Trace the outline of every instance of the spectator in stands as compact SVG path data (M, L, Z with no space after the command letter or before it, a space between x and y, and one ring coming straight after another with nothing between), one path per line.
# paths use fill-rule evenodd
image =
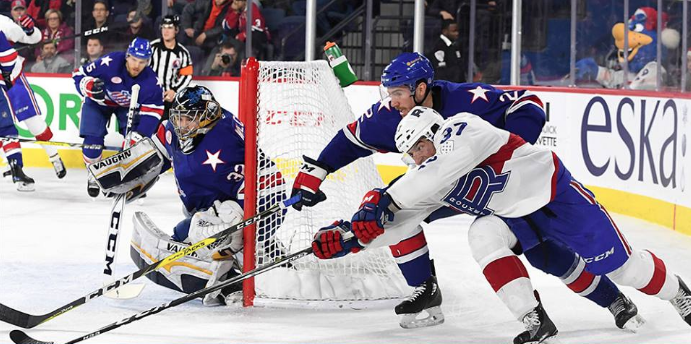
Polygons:
M26 8L26 4L24 0L13 0L11 3L11 15L13 19L18 25L22 26L21 22L26 19L27 15ZM16 43L14 46L20 56L24 57L29 64L35 61L35 55L34 49L18 49L27 45L19 43ZM28 67L28 65L24 67Z
M162 85L164 92L164 113L162 119L168 119L168 114L169 110L172 105L175 95L178 91L185 88L189 85L192 78L193 71L192 60L189 51L182 45L176 41L176 36L179 31L179 17L176 15L167 15L162 19L160 27L161 31L161 39L157 39L151 42L152 54L150 61L150 65L156 74Z
M55 43L51 42L48 42L42 45L41 55L37 57L37 61L31 68L31 72L36 73L67 73L71 71L72 65L62 57L57 55L57 48Z
M100 27L108 26L112 23L112 19L110 17L110 12L108 4L106 0L95 0L92 10L92 17L87 20L84 26L89 29L102 28Z
M173 11L173 13L178 15L182 15L185 6L190 3L194 2L196 0L166 0L168 9Z
M435 77L445 80L456 82L465 82L465 73L460 51L457 41L459 36L458 25L453 19L444 19L442 22L442 29L441 34L434 44L432 49L425 54L430 57L435 73Z
M101 57L104 53L104 47L102 43L99 35L95 35L97 36L92 36L87 39L86 52L86 56L81 59L80 65L84 65L88 63L92 62Z
M238 56L238 51L231 41L224 41L221 45L213 50L206 62L203 71L203 75L210 76L240 76L240 59Z
M110 17L110 12L108 4L106 0L95 0L93 6L92 12L92 17L88 19L83 27L86 30L100 28L106 26L110 27L112 24L112 20ZM107 50L111 50L118 45L117 44L116 40L112 39L114 37L113 30L106 32L100 33L102 41Z
M30 0L26 2L27 6L26 8L27 14L31 16L35 21L37 25L41 30L45 29L47 24L45 16L44 16L49 9L60 9L60 0Z
M246 38L247 0L233 0L231 7L223 22L223 28L227 35L240 42L245 42ZM270 42L271 38L270 34L260 10L256 3L252 2L252 48L253 52L252 56L256 56L261 59L265 59L265 49L267 42Z
M202 48L206 53L217 45L219 39L223 32L222 22L230 8L230 4L232 0L198 0L185 6L181 19L181 27L185 33L186 40L185 44L193 44Z
M137 7L130 9L127 15L127 21L129 25L123 37L118 39L123 42L124 45L129 45L129 41L130 42L136 37L144 38L150 41L157 38L152 26L148 21L148 18L145 18L139 13ZM123 46L123 50L127 47Z
M72 39L61 40L65 37L70 37L74 35L72 28L62 21L62 13L58 10L54 9L50 9L46 11L45 15L47 26L42 32L44 40L51 40L57 43L57 53L63 58L71 64L74 60L74 40ZM42 47L36 48L36 55L38 56L42 54Z
M63 22L74 29L75 22L76 0L63 0L61 5L59 9L63 16ZM82 1L82 9L84 9L84 1Z
M456 13L458 9L459 4L459 0L432 0L426 10L426 14L432 16L440 16L444 20L455 20Z

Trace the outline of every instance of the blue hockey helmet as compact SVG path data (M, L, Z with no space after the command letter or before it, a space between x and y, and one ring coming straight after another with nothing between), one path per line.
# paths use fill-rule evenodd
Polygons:
M130 55L141 59L149 59L152 54L150 43L147 39L137 37L132 40L127 50L127 55L130 56Z
M422 80L428 84L431 84L434 78L434 70L429 60L421 54L416 52L410 53L405 52L399 55L390 62L384 69L381 76L381 85L386 88L408 85L413 93L418 81Z
M170 112L170 119L183 149L188 148L194 148L187 145L190 144L187 140L193 138L199 134L205 134L214 126L221 117L222 110L220 106L209 89L203 86L196 85L188 87L178 92L175 97Z

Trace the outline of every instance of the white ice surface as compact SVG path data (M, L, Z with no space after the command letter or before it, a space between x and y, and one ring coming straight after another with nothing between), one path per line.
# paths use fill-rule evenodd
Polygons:
M323 311L286 309L226 307L204 308L199 301L193 301L148 317L86 341L92 343L507 343L523 328L512 317L492 291L468 252L466 236L467 218L460 217L436 223L426 233L444 297L443 309L447 321L440 326L413 330L402 330L392 309ZM35 178L37 191L32 193L19 193L8 179L0 180L0 303L34 314L43 314L100 287L107 223L111 201L101 198L93 202L86 194L85 170L69 170L66 180L58 180L50 169L29 168L26 173ZM529 268L534 285L540 292L546 309L560 331L560 343L691 343L691 327L684 323L670 304L626 287L621 288L637 305L648 323L636 334L617 329L609 312L571 292L556 279ZM141 282L148 284L139 298L127 302L100 298L26 332L37 339L63 342L82 336L104 326L182 295L157 286L143 278ZM691 282L691 237L628 217L614 215L621 228L633 246L652 250L667 263L667 267ZM116 275L121 276L136 270L129 258L128 243L131 231L133 211L145 211L164 230L172 231L172 226L181 219L181 208L172 175L165 175L143 204L128 204L119 250L120 263L116 267ZM0 343L10 343L8 333L16 327L0 322Z

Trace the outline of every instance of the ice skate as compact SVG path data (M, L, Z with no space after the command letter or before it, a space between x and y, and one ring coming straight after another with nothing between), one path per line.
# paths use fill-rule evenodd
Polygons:
M608 306L608 310L614 315L616 326L622 329L629 330L634 332L646 322L638 313L636 305L627 297L622 293L620 293L612 304Z
M441 310L440 306L442 302L442 295L435 277L431 276L427 281L416 287L412 295L406 300L395 307L396 314L401 315L400 324L402 328L408 329L438 325L444 322L444 316ZM429 316L418 319L417 317L422 311L426 311Z
M35 190L35 183L33 179L24 174L22 168L15 159L9 159L10 170L12 177L13 182L17 185L17 191L28 192Z
M100 189L94 178L89 173L87 183L87 192L89 196L93 198L97 198L100 192Z
M58 154L56 152L56 154L50 157L49 158L49 159L52 164L56 174L59 179L61 179L65 177L67 172L63 162Z
M515 337L513 343L515 344L538 343L544 342L549 339L553 339L557 335L558 331L556 327L546 313L542 306L541 302L539 302L538 306L523 317L522 321L527 331L521 333Z
M677 311L681 316L685 322L691 325L691 292L682 279L678 275L679 285L679 290L676 296L670 301Z

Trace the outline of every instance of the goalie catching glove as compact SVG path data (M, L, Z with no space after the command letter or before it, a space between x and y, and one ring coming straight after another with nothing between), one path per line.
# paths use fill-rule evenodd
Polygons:
M128 202L137 198L151 188L158 178L163 165L163 157L150 138L144 138L129 148L119 153L92 164L88 165L88 172L95 178L96 182L102 191L106 194L126 194Z
M359 252L364 247L354 236L351 230L351 225L348 221L338 220L331 225L320 229L315 235L312 244L313 253L320 259L328 259L341 257L351 253Z
M306 156L303 156L304 162L302 165L293 185L291 197L301 193L301 201L293 205L294 209L301 211L303 206L311 207L327 199L323 191L319 190L321 184L328 174L328 173L333 172L330 167L310 158Z

